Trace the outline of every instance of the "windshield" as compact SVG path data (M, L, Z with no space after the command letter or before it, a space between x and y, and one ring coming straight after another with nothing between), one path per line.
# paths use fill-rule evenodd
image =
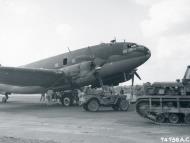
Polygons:
M134 43L130 43L125 45L124 46L123 54L126 54L136 50L138 46L138 45Z
M129 44L128 43L128 48L136 48L137 46L137 44L133 43Z

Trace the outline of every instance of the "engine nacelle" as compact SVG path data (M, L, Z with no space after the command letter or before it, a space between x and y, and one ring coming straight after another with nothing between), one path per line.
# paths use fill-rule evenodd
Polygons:
M65 67L66 68L61 69L65 74L67 78L68 82L75 86L82 86L84 85L93 83L96 80L95 75L95 63L94 65L93 61L87 61L77 64Z

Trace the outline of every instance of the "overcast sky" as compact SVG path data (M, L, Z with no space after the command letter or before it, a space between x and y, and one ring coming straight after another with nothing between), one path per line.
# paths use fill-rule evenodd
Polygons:
M151 59L139 68L138 71L144 81L141 82L166 81L173 81L177 78L182 78L188 64L190 64L190 0L0 0L0 63L5 66L17 66L29 63L41 59L67 52L67 47L73 50L103 42L108 42L115 37L120 41L126 40L147 46L151 51L152 55Z

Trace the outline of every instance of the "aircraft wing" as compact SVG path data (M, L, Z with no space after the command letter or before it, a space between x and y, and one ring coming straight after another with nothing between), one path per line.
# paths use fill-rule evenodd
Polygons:
M65 74L64 73L57 70L41 69L22 68L12 67L0 67L0 84L6 84L20 86L36 86L49 87L55 84L59 81L60 83L60 79L64 80L65 76Z

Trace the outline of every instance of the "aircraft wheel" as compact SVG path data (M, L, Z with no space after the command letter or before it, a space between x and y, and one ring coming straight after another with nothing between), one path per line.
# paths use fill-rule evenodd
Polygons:
M186 124L190 124L190 114L189 114L185 115L185 116L184 120Z
M175 124L179 122L180 119L178 115L179 114L171 113L168 118L170 123L171 123Z
M129 107L129 102L125 99L121 99L119 103L119 107L121 111L127 111Z
M112 105L112 107L114 111L118 111L119 110L119 106L116 104L117 105Z
M158 114L156 117L156 122L160 123L164 123L165 119L165 118L164 114Z
M71 98L67 96L66 96L62 98L62 104L67 107L71 105L72 103Z
M94 112L98 111L100 105L99 104L97 99L94 99L90 100L87 104L87 110L90 111Z

